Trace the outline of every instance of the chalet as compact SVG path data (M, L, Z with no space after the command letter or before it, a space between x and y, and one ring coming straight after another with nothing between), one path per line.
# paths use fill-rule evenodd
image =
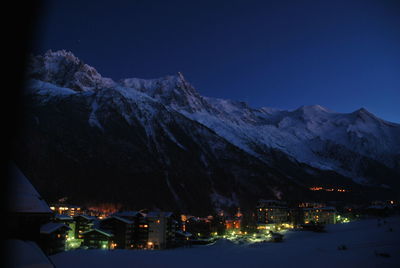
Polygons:
M82 235L81 234L90 230L93 229L95 218L90 216L84 215L78 215L73 218L75 223L75 229L74 238L77 239L82 239Z
M71 238L75 238L75 230L76 225L73 217L65 215L54 215L53 222L62 223L68 226L70 229L68 232L68 237Z
M101 229L113 235L114 247L120 249L129 249L134 248L134 241L132 240L134 229L134 222L125 218L117 216L112 216L107 218L100 221L99 224Z
M82 234L83 242L83 246L84 246L90 249L110 249L114 248L115 244L113 242L113 234L110 233L103 230L97 229L96 228L83 233Z
M65 251L66 247L66 243L67 233L70 229L67 225L60 223L53 222L49 222L41 226L40 231L40 238L39 245L47 255L49 255Z
M80 233L76 231L76 222L73 217L66 215L55 215L53 219L54 222L62 223L68 226L70 229L67 234L66 246L66 250L74 249L79 248L83 240L78 238L79 234ZM85 230L90 230L91 226L93 225L88 225L89 229L87 228L82 228L82 224L81 227L81 233Z
M9 187L8 192L10 199L7 206L8 214L6 223L7 227L6 238L26 240L29 240L37 242L40 240L40 230L42 225L50 221L53 214L46 202L39 194L22 172L13 163L9 168Z

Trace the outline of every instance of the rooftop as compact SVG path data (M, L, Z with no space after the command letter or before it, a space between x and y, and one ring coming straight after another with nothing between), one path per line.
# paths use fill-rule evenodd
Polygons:
M10 183L9 194L13 197L10 201L9 207L10 211L14 212L31 213L52 213L52 211L48 205L45 201L36 190L28 179L20 170L14 163L9 166L9 175Z
M56 223L50 222L51 223L47 223L41 226L40 231L41 234L50 234L61 228L67 228L68 230L72 229L70 227L64 224L60 223Z

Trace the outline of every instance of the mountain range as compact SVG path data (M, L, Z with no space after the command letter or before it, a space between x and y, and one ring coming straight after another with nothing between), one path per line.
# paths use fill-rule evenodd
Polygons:
M259 198L268 198L292 200L347 200L357 201L398 195L400 187L400 125L380 119L363 108L350 113L338 113L318 105L305 106L289 111L264 107L254 108L243 102L201 96L181 73L156 79L129 78L118 81L103 77L92 67L84 63L70 52L62 50L32 57L27 70L27 84L24 93L24 111L26 115L22 130L17 139L15 155L16 162L34 183L45 199L54 200L66 196L73 202L89 204L117 203L130 208L174 209L205 214L217 209L237 207L252 208ZM310 191L313 186L347 189L348 193L329 193Z

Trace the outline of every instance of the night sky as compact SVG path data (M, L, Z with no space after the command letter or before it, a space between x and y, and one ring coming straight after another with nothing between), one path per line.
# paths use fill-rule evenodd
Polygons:
M85 62L95 67L102 75L116 80L129 77L156 78L181 71L202 95L244 101L255 107L265 106L283 109L294 109L302 105L319 104L337 112L349 112L364 107L381 118L400 123L400 1L350 1L250 1L205 1L160 1L145 0L137 1L58 1L45 2L35 36L33 54L42 53L48 50L65 49L71 51Z

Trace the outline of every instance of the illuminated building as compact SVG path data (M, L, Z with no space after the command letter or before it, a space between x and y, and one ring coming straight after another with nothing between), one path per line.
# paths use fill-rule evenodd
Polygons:
M110 233L103 230L98 229L94 229L86 232L82 233L83 243L83 245L89 248L90 249L111 249L117 247L117 244L112 240L114 236Z
M40 239L39 244L45 253L49 255L61 252L66 249L65 242L67 237L67 233L70 229L67 225L60 223L50 222L41 226L40 231Z
M67 234L68 238L66 242L66 250L76 248L80 247L81 241L75 237L76 231L76 223L73 218L73 217L66 215L55 215L53 221L58 223L62 223L66 225L70 228Z
M146 214L146 216L149 225L148 246L149 249L163 249L168 248L175 244L175 233L178 229L176 227L177 222L174 220L172 212L150 212Z
M74 238L77 239L82 239L82 233L86 232L92 229L93 227L95 218L85 215L78 215L73 218L75 223L75 231Z
M209 227L210 225L210 231L209 235L211 232L215 233L215 232L219 235L224 235L226 230L226 223L225 225L226 220L226 216L223 211L220 211L220 212L216 214L210 222ZM189 232L191 232L190 230Z
M336 209L333 207L318 207L314 208L303 208L304 214L304 223L308 224L312 222L317 223L328 224L332 224L336 223Z
M243 214L241 212L239 207L237 212L232 219L227 219L225 220L226 230L235 230L239 231L241 230L241 226Z
M130 221L133 223L133 228L131 240L131 244L130 248L142 249L147 247L149 228L148 220L145 216L145 214L137 211L121 211L123 212L118 212L113 214L113 216L121 217Z
M113 235L113 240L116 245L115 248L122 249L129 249L133 248L134 242L132 238L134 230L134 222L130 220L117 216L112 216L107 218L100 221L100 229L105 231Z
M299 204L298 207L303 208L314 208L325 207L326 205L327 204L316 202L303 202Z
M214 217L213 219L209 218L203 218L191 216L192 217L187 217L187 218L184 224L185 229L183 231L189 232L189 233L193 234L193 238L197 239L198 238L202 238L209 237L212 231L212 224ZM224 225L224 223L221 224Z
M72 217L83 214L83 210L80 206L64 204L51 204L50 207L51 210L60 215L67 215Z
M289 219L288 216L289 211L286 202L281 201L277 200L261 200L258 202L257 209L257 221L258 225L273 224L278 224L287 223Z
M180 230L176 230L178 231L175 231L175 235L177 242L178 240L179 246L189 246L191 243L190 238L191 240L192 235L191 233Z

